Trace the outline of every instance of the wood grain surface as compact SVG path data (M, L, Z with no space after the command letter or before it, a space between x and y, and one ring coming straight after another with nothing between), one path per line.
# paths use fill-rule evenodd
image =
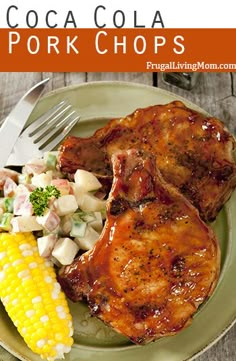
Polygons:
M236 73L201 73L197 84L191 92L163 82L162 74L142 73L120 73L115 73L0 73L0 121L3 120L23 94L35 83L50 76L51 80L47 90L56 89L65 86L86 82L108 80L113 80L128 81L156 86L171 91L188 99L200 106L213 115L223 120L232 133L236 134ZM212 347L196 358L196 361L236 361L236 324ZM18 360L0 347L0 361L15 361Z

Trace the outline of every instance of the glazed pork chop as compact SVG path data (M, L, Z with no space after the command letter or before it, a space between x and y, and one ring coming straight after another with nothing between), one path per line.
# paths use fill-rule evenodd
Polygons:
M218 243L212 231L201 219L198 212L184 196L174 187L165 182L156 167L156 163L153 157L137 150L127 150L112 156L114 175L113 185L108 200L107 218L103 232L95 247L78 258L70 265L61 269L58 278L64 291L71 300L78 301L85 298L88 303L91 313L137 344L144 344L164 336L175 334L190 324L193 315L201 304L212 294L218 279L220 264L220 252Z
M192 203L198 209L203 220L208 221L214 220L218 212L230 196L236 184L236 168L233 158L232 151L236 145L234 139L218 119L211 117L206 117L195 111L188 108L181 102L177 101L164 105L157 105L137 110L132 114L120 119L111 120L106 126L96 131L92 137L85 139L74 137L68 137L60 148L60 169L67 174L73 174L79 168L94 172L109 188L112 178L111 156L118 150L125 150L133 148L142 149L154 155L157 165L165 180L178 188Z

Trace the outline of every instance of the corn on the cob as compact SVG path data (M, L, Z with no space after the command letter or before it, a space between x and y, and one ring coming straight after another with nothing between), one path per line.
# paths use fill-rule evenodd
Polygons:
M72 320L66 299L60 288L56 280L56 274L51 263L39 256L36 240L31 233L19 233L15 234L3 233L0 236L0 297L5 307L7 312L28 346L31 350L40 355L43 359L52 360L64 357L64 354L70 351L73 342L72 335L73 331L72 326Z

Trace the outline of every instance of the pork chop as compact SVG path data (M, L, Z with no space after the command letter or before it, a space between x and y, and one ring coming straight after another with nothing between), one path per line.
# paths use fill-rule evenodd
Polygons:
M214 220L218 212L230 196L236 184L236 168L232 152L235 147L235 141L219 120L213 117L206 117L195 111L186 107L182 102L176 101L165 105L157 105L137 110L132 114L120 119L111 120L106 126L96 131L92 137L86 139L74 137L68 137L60 147L60 167L62 172L72 175L79 168L91 171L101 178L102 182L109 186L109 180L111 185L112 176L111 157L117 150L125 150L133 148L142 149L154 155L157 165L165 180L178 188L192 203L198 209L203 220L208 221Z
M87 300L91 313L137 344L143 344L165 336L175 334L190 324L193 315L201 304L211 295L217 283L219 272L220 252L218 243L212 231L201 219L198 212L184 196L174 187L165 182L156 167L156 163L153 157L136 150L127 150L112 156L114 175L113 184L108 202L107 218L103 232L95 247L78 258L70 265L60 269L58 279L64 291L71 300L78 301L84 298Z

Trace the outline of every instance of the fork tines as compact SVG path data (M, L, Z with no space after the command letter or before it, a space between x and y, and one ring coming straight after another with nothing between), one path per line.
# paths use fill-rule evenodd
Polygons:
M57 146L70 131L80 118L76 111L72 107L65 99L45 113L28 126L22 134L21 137L25 137L26 136L30 138L32 142L36 145L39 150L43 151L47 151L51 150Z

